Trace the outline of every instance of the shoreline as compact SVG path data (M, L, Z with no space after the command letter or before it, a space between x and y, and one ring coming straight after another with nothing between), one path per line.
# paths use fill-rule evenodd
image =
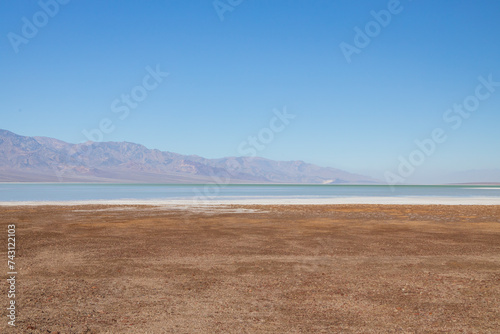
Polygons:
M500 205L500 198L492 197L471 197L467 198L457 197L355 197L333 198L260 198L255 199L243 198L212 200L180 199L125 199L103 200L79 200L57 201L4 201L0 202L0 206L69 206L92 205L139 205L162 206L205 206L209 207L218 206L241 205L346 205L453 205Z

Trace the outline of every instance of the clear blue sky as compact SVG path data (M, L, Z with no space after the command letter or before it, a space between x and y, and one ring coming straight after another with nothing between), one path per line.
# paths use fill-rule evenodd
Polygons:
M245 0L225 12L217 12L212 1L123 1L72 0L55 10L53 4L47 7L52 16L39 12L43 9L38 1L1 1L0 6L1 128L25 135L49 136L70 142L87 141L82 131L97 128L102 119L110 119L113 131L103 134L103 141L127 141L140 143L148 147L185 154L195 154L211 158L240 155L238 148L250 135L257 135L274 119L273 109L286 110L297 116L259 152L259 156L279 160L298 160L364 173L383 178L385 171L397 171L400 156L408 158L417 147L414 141L429 138L434 128L442 128L447 136L408 179L415 182L434 182L443 175L470 170L500 169L500 86L482 101L456 130L454 121L445 122L443 116L447 110L475 93L479 75L500 82L500 2L496 0L460 1L401 0L398 6L390 1L313 0L309 1ZM111 108L112 103L142 84L148 68L157 67L170 74L122 119ZM390 23L370 31L370 43L346 60L340 45L345 43L355 47L355 26L365 31L366 25L374 29L372 11L379 12L393 6ZM239 1L221 0L218 6L231 6ZM36 34L24 25L39 24Z

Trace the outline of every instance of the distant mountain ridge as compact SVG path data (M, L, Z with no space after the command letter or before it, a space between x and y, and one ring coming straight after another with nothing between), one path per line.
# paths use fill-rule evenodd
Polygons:
M353 183L366 184L379 182L371 178L328 167L321 167L300 161L277 161L256 157L230 157L218 159L209 159L192 155L184 155L147 148L143 145L126 142L89 142L78 144L71 144L57 139L45 137L30 137L18 135L6 130L0 130L0 182L140 182L163 183L302 183L306 184Z

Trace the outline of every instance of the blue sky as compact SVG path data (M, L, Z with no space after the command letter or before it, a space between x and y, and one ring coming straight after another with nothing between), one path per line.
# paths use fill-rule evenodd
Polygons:
M500 86L490 93L456 129L442 118L448 109L474 95L481 78L500 81L500 2L493 0L439 2L427 0L375 1L280 1L220 0L216 9L213 1L67 1L55 10L54 0L36 1L4 1L0 3L0 65L2 98L0 127L24 135L53 137L70 142L87 141L82 131L96 130L104 119L107 133L101 132L103 141L128 141L163 150L212 158L241 155L240 145L270 126L275 110L285 110L296 116L257 152L259 156L279 160L301 160L384 178L387 170L399 177L400 157L407 159L418 148L414 141L429 139L434 128L442 128L447 136L404 181L429 183L448 181L447 176L471 170L478 171L470 177L485 175L484 170L500 169ZM371 42L346 59L340 44L356 47L356 26L367 35ZM141 100L126 114L113 112L112 104L123 107L122 96L131 94L133 90ZM155 89L145 90L143 80L156 67L169 74L159 82L147 81ZM371 11L390 14L390 23L376 23ZM36 33L24 27L27 23L37 29Z

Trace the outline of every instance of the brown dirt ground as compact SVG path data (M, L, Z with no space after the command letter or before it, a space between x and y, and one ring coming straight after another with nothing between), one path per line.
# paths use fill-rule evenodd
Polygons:
M221 208L208 212L163 209L146 206L105 206L87 205L70 207L45 206L35 207L0 207L0 225L7 241L7 225L15 222L17 230L17 327L9 328L5 315L0 326L0 332L39 333L500 333L500 206L437 206L347 205L312 206L244 206L256 212L239 212L237 207ZM6 316L7 297L5 284L2 310Z

